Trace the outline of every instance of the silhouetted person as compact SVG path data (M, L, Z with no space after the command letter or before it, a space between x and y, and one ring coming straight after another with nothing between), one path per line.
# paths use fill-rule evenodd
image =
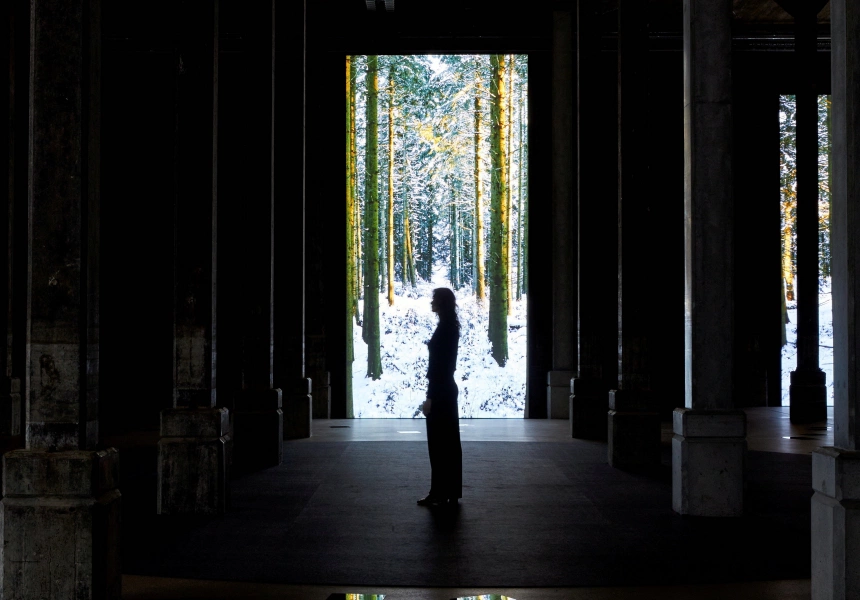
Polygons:
M417 501L419 505L436 506L456 503L462 496L462 455L458 417L458 388L454 379L460 331L456 300L452 290L445 288L435 288L430 308L438 315L438 324L428 344L429 356L427 376L428 382L426 399L423 408L426 419L428 447L431 467L431 487L429 495Z

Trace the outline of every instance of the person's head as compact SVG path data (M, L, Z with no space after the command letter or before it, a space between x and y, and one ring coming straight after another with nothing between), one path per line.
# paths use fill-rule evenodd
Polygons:
M438 315L440 320L451 320L457 323L459 328L456 299L452 290L448 288L434 288L431 304L431 309Z

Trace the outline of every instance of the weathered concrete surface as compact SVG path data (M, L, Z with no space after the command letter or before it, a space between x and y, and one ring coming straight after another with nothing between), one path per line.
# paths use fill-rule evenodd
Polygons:
M121 598L121 575L119 535L121 498L118 489L118 453L112 448L104 451L74 451L16 450L4 455L3 499L0 503L0 514L2 518L3 556L2 584L4 597L26 600L41 600L45 598L60 598L73 600L116 599Z
M237 470L245 470L270 467L280 465L283 459L284 417L282 409L282 394L279 388L269 390L245 390L237 395L233 414L234 464Z
M229 414L227 408L199 409L178 408L161 411L161 438L159 439L157 509L158 514L191 514L210 515L221 514L226 511L229 501L229 483L228 470L231 439L229 433Z
M832 149L831 154L832 202L831 225L832 279L834 349L834 406L833 411L834 447L813 451L812 547L812 599L817 600L843 600L860 597L860 518L857 513L860 508L860 429L857 397L860 393L860 369L858 363L860 304L857 300L859 286L857 266L860 255L857 232L860 225L858 202L860 195L860 172L857 167L860 156L860 24L860 6L851 0L831 0Z
M746 448L746 414L742 411L697 411L681 408L673 413L673 437L672 444L673 510L681 514L700 516L742 516L744 508L744 483Z
M29 370L31 381L25 383L28 406L26 436L28 447L54 447L61 450L96 447L97 438L99 307L99 211L100 2L70 2L54 0L41 0L31 3L30 70L30 146L29 177L30 252L28 270L30 294Z
M607 422L608 461L611 466L618 468L642 468L660 466L661 428L659 414L651 409L653 400L649 391L613 390L609 392L609 408Z
M571 371L558 371L554 370L547 373L547 414L549 419L569 419L569 412L570 382L574 373Z
M860 572L855 559L860 553L860 452L846 451L831 447L822 447L812 453L814 494L811 501L812 553L812 600L845 600L860 597Z
M548 374L547 403L547 417L554 419L568 419L569 381L576 367L577 265L575 257L577 244L576 203L575 73L575 16L571 10L557 10L553 12L552 37L552 207L552 305L552 369Z
M732 154L731 0L684 0L684 119L685 192L684 205L685 273L685 408L675 410L673 418L673 509L682 514L705 516L740 516L743 512L745 468L745 414L734 410L734 377L733 300L734 288Z

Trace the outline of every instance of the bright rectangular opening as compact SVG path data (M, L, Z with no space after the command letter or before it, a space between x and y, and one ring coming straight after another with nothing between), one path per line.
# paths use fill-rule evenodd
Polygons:
M345 130L347 238L347 417L352 418L423 418L420 408L426 392L427 342L437 322L430 305L433 288L446 286L455 292L462 328L455 379L458 385L460 418L523 418L525 405L527 356L526 302L528 283L528 55L354 55L346 57Z
M796 182L796 95L779 95L780 145L781 246L782 254L783 318L785 325L781 359L781 406L790 406L789 388L791 372L797 369L797 306L796 215L797 205ZM831 200L830 167L831 138L830 133L831 95L819 95L818 100L818 171L819 295L819 368L826 374L827 396L827 406L833 406L833 336L831 290L830 215Z

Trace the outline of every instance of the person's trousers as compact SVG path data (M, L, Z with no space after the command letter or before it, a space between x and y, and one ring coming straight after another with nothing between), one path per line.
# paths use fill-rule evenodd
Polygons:
M427 435L429 455L431 467L431 485L430 496L448 499L457 499L462 498L462 452L460 439L459 424L457 416L439 415L434 418L431 407L431 413L427 420Z

